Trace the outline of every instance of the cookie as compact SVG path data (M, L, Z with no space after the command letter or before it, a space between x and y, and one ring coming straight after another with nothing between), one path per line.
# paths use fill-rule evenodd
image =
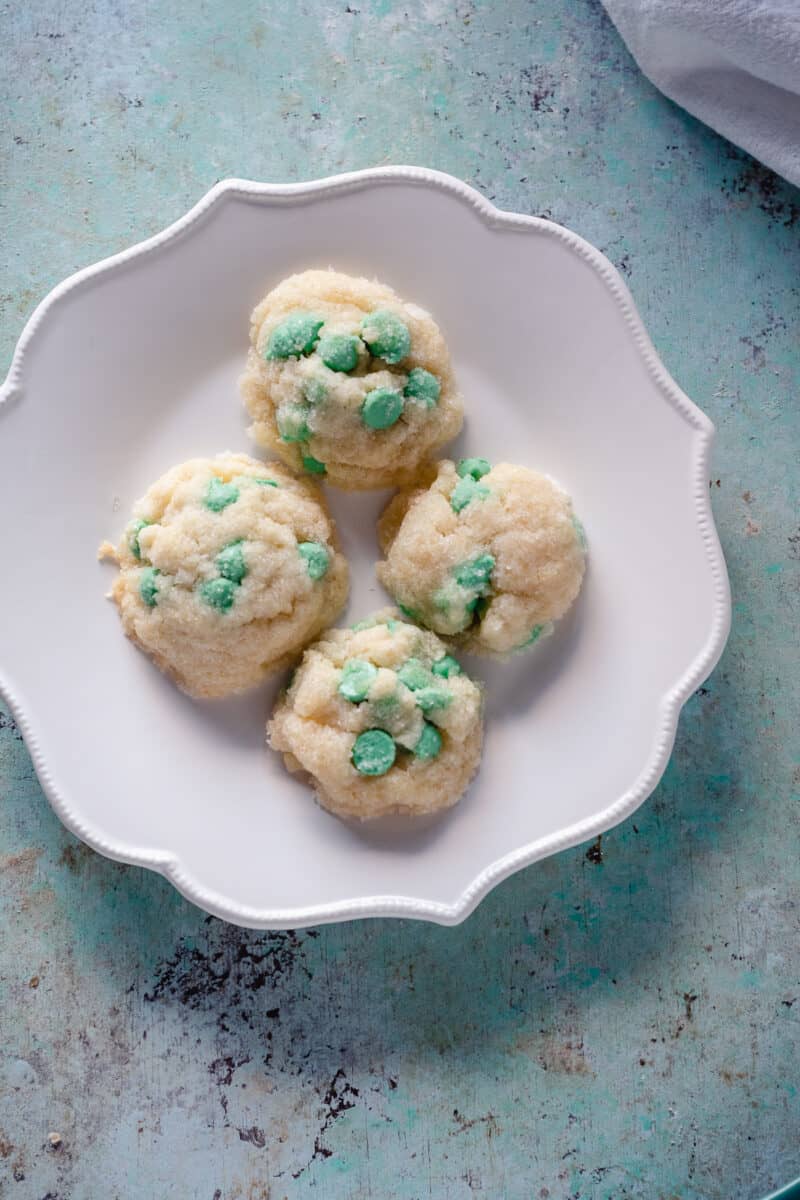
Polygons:
M118 608L125 633L186 692L196 697L218 697L248 689L285 663L336 618L345 603L348 586L348 566L339 549L336 530L317 484L295 477L283 466L228 452L213 459L194 459L173 468L152 485L137 505L118 547L105 543L99 553L114 560L120 568L110 593Z
M407 616L475 653L503 657L531 647L553 630L553 623L563 617L579 593L585 569L585 537L568 495L549 478L526 468L505 463L492 466L484 458L466 458L457 464L443 459L421 485L402 491L390 502L379 523L379 540L386 559L377 566L378 577Z
M401 619L395 609L386 609L348 629L332 629L306 651L287 691L280 697L268 727L269 744L283 756L289 771L304 771L324 807L338 815L365 820L390 813L423 814L451 807L460 798L479 765L482 741L482 693L435 635Z
M428 312L402 300L384 284L327 270L311 270L286 278L257 305L251 317L251 349L240 389L252 420L251 435L296 470L324 477L333 485L350 490L364 490L410 483L424 460L461 430L462 408L444 339Z

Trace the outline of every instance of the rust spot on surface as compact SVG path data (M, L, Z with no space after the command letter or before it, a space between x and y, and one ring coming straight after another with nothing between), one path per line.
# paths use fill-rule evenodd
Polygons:
M158 967L153 987L144 994L144 1000L150 1004L172 999L192 1010L213 1009L220 1012L225 1006L220 999L245 993L251 995L267 987L274 988L281 979L300 969L310 978L305 962L304 949L306 940L319 936L315 930L306 931L301 935L292 930L262 935L214 923L208 946L202 949L181 938L173 956Z
M0 711L0 731L8 729L13 737L18 741L23 741L23 736L12 716L4 711Z
M553 1037L546 1037L542 1042L539 1049L538 1060L542 1069L565 1075L589 1075L593 1074L585 1056L583 1039L560 1041Z
M77 873L86 861L94 852L86 845L82 843L70 843L63 849L59 858L59 863L66 866L72 873Z
M585 854L586 860L594 864L600 864L603 862L602 841L602 835L598 835L597 839L587 850Z
M451 1135L462 1133L481 1125L485 1125L485 1132L488 1139L498 1134L500 1129L494 1114L490 1111L484 1115L473 1118L466 1118L457 1109L453 1109L453 1120L458 1127L451 1131Z
M42 849L32 847L18 853L0 857L0 870L28 878L34 873L38 859L42 853Z
M264 1148L266 1144L266 1139L264 1131L255 1125L247 1129L237 1129L239 1140L253 1145L259 1148Z
M745 1080L748 1076L746 1071L733 1072L723 1067L719 1072L720 1076L727 1085L732 1086L736 1081Z
M322 1100L322 1121L314 1141L313 1152L308 1162L297 1171L292 1173L295 1180L316 1160L330 1158L333 1153L321 1140L331 1126L348 1111L354 1108L359 1095L359 1089L350 1084L343 1069L339 1068L325 1090Z
M732 200L738 199L754 201L759 209L771 220L787 228L794 226L800 216L800 208L795 201L793 189L770 169L734 147L730 147L727 154L730 159L742 164L737 177L723 179L722 192Z

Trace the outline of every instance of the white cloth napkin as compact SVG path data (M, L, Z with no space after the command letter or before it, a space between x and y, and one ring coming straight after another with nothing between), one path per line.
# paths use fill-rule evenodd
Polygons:
M605 7L643 72L670 98L792 182L800 186L800 0L603 0Z

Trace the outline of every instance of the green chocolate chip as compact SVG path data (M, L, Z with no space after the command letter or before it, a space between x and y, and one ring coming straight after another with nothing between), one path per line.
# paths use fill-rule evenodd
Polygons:
M278 408L276 415L276 422L282 442L295 443L307 441L311 432L307 423L307 418L309 414L309 408L300 405L288 404Z
M316 345L319 332L323 324L323 318L309 313L297 312L292 314L272 331L264 357L268 360L280 360L310 354Z
M371 686L378 674L377 668L370 662L357 659L350 659L343 667L338 688L339 694L352 703L359 703L365 700Z
M358 773L369 776L380 776L386 773L394 763L396 755L396 746L390 735L381 729L372 729L359 734L355 741L352 752L352 761Z
M581 550L585 552L587 548L587 540L585 530L580 520L573 514L572 519L572 524L576 534L579 544Z
M208 482L204 498L204 503L207 508L214 512L218 513L239 499L239 490L233 483L225 483L215 476Z
M449 633L456 633L467 627L471 620L467 606L473 594L458 585L454 579L448 579L444 586L436 591L431 598L431 604L435 612L440 613L447 621Z
M200 595L204 602L220 611L227 611L233 604L237 585L228 578L222 577L205 581L200 586Z
M391 427L399 418L403 410L403 397L400 392L389 388L377 388L367 394L361 409L362 421L369 427L376 430L381 430Z
M372 354L390 364L396 364L408 355L412 343L408 328L400 318L388 310L376 310L363 319L361 330L363 339Z
M450 655L446 655L433 664L431 669L433 674L440 677L447 678L461 674L462 670L457 660Z
M321 380L314 378L309 378L302 384L302 392L305 399L309 404L314 405L320 403L326 398L328 390L326 386Z
M278 488L279 484L275 481L271 479L265 478L254 478L253 481L256 484L263 487L271 487Z
M486 553L478 556L469 562L463 563L455 570L455 581L462 587L472 590L484 590L489 586L492 572L495 566L495 558L490 554Z
M351 625L351 631L358 632L375 627L375 621L371 618L365 618Z
M361 341L357 336L348 334L328 334L321 338L317 347L317 351L324 364L333 371L345 373L353 370L358 365Z
M147 567L141 571L139 582L139 589L140 597L147 606L152 608L156 605L159 589L156 577L161 573L157 568Z
M298 544L298 552L304 560L308 574L312 580L320 580L326 573L329 566L330 557L329 552L325 546L317 542L303 542Z
M490 495L490 488L478 482L471 476L467 475L460 479L453 489L450 498L450 505L456 513L460 513L470 502L476 499L484 499Z
M452 694L449 690L439 685L434 685L418 688L414 693L414 698L418 707L425 713L438 709L447 707L453 699Z
M396 620L390 617L385 623L389 634L393 636L396 631L401 627L401 623Z
M322 475L326 474L326 468L325 464L314 457L310 455L302 455L302 466L309 473Z
M130 524L128 532L128 544L132 553L137 560L141 560L141 549L139 543L139 535L142 529L153 523L143 519L136 519Z
M408 619L415 623L419 622L421 618L419 613L414 609L401 603L398 603L397 607Z
M215 564L222 577L236 585L240 584L248 572L248 568L242 547L242 540L237 540L226 546L216 557Z
M550 635L553 630L553 622L545 622L534 626L526 640L516 647L516 650L523 650L533 645L543 637Z
M412 691L416 691L431 684L430 673L418 659L410 658L397 671L398 680Z
M423 401L429 409L434 407L438 401L441 390L440 382L434 374L422 368L413 368L409 373L403 393L405 397Z
M488 473L491 469L491 465L485 458L475 457L470 458L464 458L459 461L456 468L458 475L463 478L468 476L478 480Z
M425 761L436 758L441 751L442 739L439 731L432 723L425 721L422 733L413 750L414 756Z

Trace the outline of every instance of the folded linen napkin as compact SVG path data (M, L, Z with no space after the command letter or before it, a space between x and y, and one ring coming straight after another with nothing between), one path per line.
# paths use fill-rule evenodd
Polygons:
M671 99L792 182L800 186L800 0L603 0L605 7L643 72Z

